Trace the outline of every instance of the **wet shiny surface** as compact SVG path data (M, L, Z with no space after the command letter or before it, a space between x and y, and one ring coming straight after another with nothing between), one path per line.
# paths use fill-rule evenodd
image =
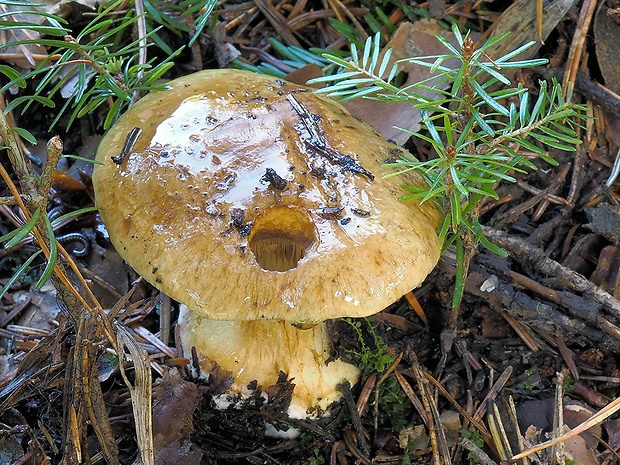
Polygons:
M246 319L267 318L311 322L339 316L369 314L380 310L417 285L438 260L439 246L434 230L440 217L432 207L399 202L401 178L384 179L384 162L403 150L385 141L374 130L351 117L340 105L311 93L307 89L267 77L239 71L202 72L171 82L172 90L151 94L136 104L103 139L97 157L105 166L96 168L93 180L100 209L114 244L125 259L150 282L173 297L216 319L232 319L237 310ZM297 265L262 266L247 240L261 236L261 216L275 207L287 207L299 212L313 224L313 239L286 240L302 233L289 234L293 223L281 222L282 234L278 234L273 223L262 237L279 238L262 243L268 248L287 250ZM117 167L110 158L119 154L128 133L136 126L143 131L131 154ZM316 138L291 104L290 96L309 113L323 145L317 149ZM352 160L371 176L349 169L339 161Z

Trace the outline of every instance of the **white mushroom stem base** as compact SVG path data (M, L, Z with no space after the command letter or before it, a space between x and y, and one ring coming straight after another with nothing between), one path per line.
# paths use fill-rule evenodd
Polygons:
M359 370L354 366L339 360L327 361L330 355L329 337L325 323L320 323L310 329L301 330L284 321L263 320L257 321L216 321L197 315L182 304L179 318L180 334L183 350L188 357L191 352L191 347L195 347L201 365L208 370L214 361L223 369L232 373L235 380L232 393L247 392L246 386L256 379L258 386L264 388L276 384L280 371L288 374L288 378L295 385L288 414L292 418L306 418L315 414L317 407L324 410L341 396L337 386L345 381L355 384L359 377Z

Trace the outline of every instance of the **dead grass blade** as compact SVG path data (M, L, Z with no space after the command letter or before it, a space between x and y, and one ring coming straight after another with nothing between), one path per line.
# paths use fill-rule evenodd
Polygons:
M151 406L152 402L152 383L149 357L145 350L141 349L128 331L120 324L117 328L117 342L119 349L119 367L124 381L129 389L132 400L132 405L138 445L140 456L134 463L144 465L154 465L154 455ZM135 370L135 387L127 378L124 366L125 348L127 348Z
M254 3L264 16L267 21L278 31L287 45L294 45L301 46L290 28L287 20L274 5L272 0L255 0Z
M507 312L502 310L501 315L506 321L513 329L528 348L530 350L533 352L537 352L540 348L538 343L527 326L522 323Z
M377 374L371 374L365 382L363 387L357 400L356 405L357 411L359 416L362 417L366 410L371 394L374 389L376 382Z
M553 426L552 437L557 438L562 434L564 425L564 404L563 399L564 389L563 384L564 380L564 376L561 372L557 374L555 394L554 411ZM564 458L564 444L561 442L551 448L551 457L557 457Z
M95 372L91 372L91 376L84 380L84 397L89 418L101 447L101 452L108 464L119 464L118 449L112 430L111 424L108 415L106 405L104 401L100 383ZM93 361L91 361L93 368L97 368L97 364Z
M422 403L409 384L405 378L397 371L395 371L395 375L401 387L407 396L422 419L424 424L428 429L429 423L428 416L424 408Z
M447 465L451 465L451 457L447 442L444 428L441 422L437 405L429 388L429 383L423 374L416 359L412 365L412 369L420 392L420 397L426 411L429 422L428 430L432 448L434 460L436 464Z
M525 448L525 439L521 432L519 425L517 413L515 404L512 396L508 396L506 403L507 403L507 409L510 420L515 426L515 431L517 443L516 445L519 451L523 451ZM530 465L531 461L527 458L524 458L522 464L523 465Z
M576 78L580 63L587 33L598 2L595 0L587 0L583 3L577 25L569 51L569 55L567 60L566 71L562 82L563 98L566 100L570 99L574 90Z
M96 335L98 328L98 322L96 318L84 313L76 330L76 343L68 357L65 381L65 411L68 415L65 420L65 463L72 463L72 460L78 460L78 464L87 455L86 438L86 423L88 418L95 432L103 456L110 465L119 464L118 451L97 375L98 367L96 362L98 346L98 339Z
M492 445L492 439L484 423L475 418L466 411L434 377L427 373L423 372L422 374L436 387L441 395L449 401L451 405L473 425L480 433L485 442L489 445Z
M513 368L509 365L501 374L497 381L489 391L481 403L479 407L473 416L473 417L478 423L482 419L487 409L489 402L495 399L508 381L513 372Z
M61 363L49 365L52 359L52 355L59 345L65 334L64 331L59 330L58 332L45 337L31 349L30 349L21 362L13 377L7 377L5 384L1 386L0 397L0 411L4 411L13 406L29 394L31 383L39 383L43 379L52 379L55 372L64 365Z
M503 417L499 410L496 402L493 401L489 403L491 405L492 411L487 414L487 421L489 426L489 430L493 439L494 448L497 452L501 459L505 459L512 455L511 447L504 423ZM508 417L507 420L511 420Z

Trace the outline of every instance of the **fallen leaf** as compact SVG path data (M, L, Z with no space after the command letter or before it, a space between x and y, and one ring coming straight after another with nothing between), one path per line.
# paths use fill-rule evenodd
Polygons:
M609 6L607 2L601 2L596 13L594 21L595 48L597 60L606 85L610 89L616 93L620 93L620 62L619 58L620 42L620 24L616 23L612 17L608 12Z
M615 420L611 420L604 423L604 427L607 433L608 443L611 449L616 450L620 447L620 418Z
M67 173L60 170L54 170L52 174L52 185L55 190L63 192L76 191L84 191L86 188L84 184L78 179L74 177Z
M59 306L56 291L52 284L48 282L38 291L32 289L29 291L30 299L30 305L21 313L20 317L16 320L16 324L28 327L32 329L46 331L51 331L56 328L51 322L56 320L61 310Z
M424 425L417 425L415 426L409 426L403 429L399 434L398 440L401 448L408 451L415 451L427 448L429 443L429 438L426 433Z
M429 0L428 4L428 8L430 16L434 18L439 18L444 16L446 8L446 4L445 0Z
M569 428L574 428L594 415L594 410L579 402L570 400L564 407L564 422ZM593 450L597 447L599 442L597 438L601 436L601 425L599 424L585 431L579 436L583 438L585 447Z
M448 432L458 435L462 427L461 418L459 413L454 410L446 410L440 414L440 420L441 424L446 430Z
M0 443L0 465L10 465L18 463L18 459L24 455L24 450L17 440L15 435L6 434Z
M195 384L182 379L175 370L169 370L164 376L154 387L153 392L153 443L156 452L175 442L188 439L193 431L193 414L197 407L201 397L201 393Z
M554 399L523 401L517 408L518 421L521 431L526 435L528 430L531 434L538 430L548 432L552 430L554 410ZM598 441L597 437L601 437L601 425L596 425L574 438L564 443L565 452L571 458L584 465L594 465L598 463L592 460ZM593 410L576 401L569 400L564 407L564 424L569 428L574 428L594 414Z
M574 436L566 440L563 444L565 456L570 459L575 463L582 465L598 465L599 463L596 457L595 451L592 449L587 447L584 438L578 435L579 436Z
M289 73L285 77L287 81L297 84L302 85L307 85L306 83L311 79L323 76L323 72L321 68L317 65L313 63L310 63ZM320 87L320 85L316 83L315 87Z
M95 295L104 308L111 308L118 300L118 294L122 295L128 292L129 288L129 279L126 264L110 243L104 248L91 240L92 247L92 251L85 259L85 266L93 275L97 276L97 280L93 281L92 289ZM118 293L112 295L107 288L99 285L100 280L113 288Z

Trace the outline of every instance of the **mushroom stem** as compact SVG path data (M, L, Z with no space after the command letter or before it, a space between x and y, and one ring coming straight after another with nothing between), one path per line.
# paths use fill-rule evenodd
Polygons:
M215 362L221 368L231 373L235 381L231 393L243 393L254 379L263 390L277 383L280 371L287 373L294 386L291 402L287 413L292 418L305 418L319 412L311 410L317 407L324 410L342 395L336 387L346 380L355 385L359 376L359 370L354 366L339 360L326 361L330 358L330 343L326 323L317 324L311 329L301 330L284 321L274 320L242 321L218 321L199 316L182 304L179 319L183 350L188 355L195 346L204 375Z

